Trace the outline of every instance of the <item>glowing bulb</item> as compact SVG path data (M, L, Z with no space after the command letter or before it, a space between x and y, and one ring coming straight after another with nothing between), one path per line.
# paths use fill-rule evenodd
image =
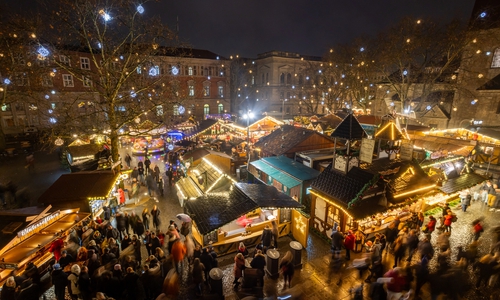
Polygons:
M49 52L45 47L41 46L40 46L37 51L38 54L43 57L47 57L49 54Z
M482 12L480 15L481 18L487 17L485 16L487 15L486 12Z
M4 84L9 85L11 83L10 79L6 78L4 80Z
M478 74L478 78L483 78L484 75L482 74Z
M138 5L137 8L137 12L141 14L144 13L144 7L142 5Z
M47 100L51 97L48 95L49 94L45 95L45 99L47 99Z
M405 77L408 73L408 71L406 70L405 71L404 69L403 74Z
M425 109L430 110L431 108L431 106L429 105L425 107L427 108Z
M361 47L360 50L362 52L366 49L363 47Z

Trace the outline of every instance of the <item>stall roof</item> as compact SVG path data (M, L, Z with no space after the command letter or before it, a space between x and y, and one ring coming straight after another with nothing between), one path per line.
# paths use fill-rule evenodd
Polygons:
M91 171L87 172L81 172L61 175L41 196L38 200L38 203L43 203L52 204L72 200L85 200L91 197L107 197L115 182L119 174L115 174L111 171Z
M193 181L191 177L184 177L179 180L176 184L179 189L180 189L182 194L188 199L193 199L198 197L202 195L203 194L199 189L197 185Z
M471 142L466 140L453 139L445 137L431 136L426 136L424 137L415 135L411 138L414 142L414 146L426 149L432 151L440 151L444 150L451 153L458 155L466 156L474 149L474 145L471 145Z
M464 174L456 178L449 179L438 189L447 194L451 194L462 190L468 188L472 187L488 179L476 173L472 173L468 174Z
M232 159L232 157L224 153L204 148L198 148L194 150L190 152L189 152L182 156L183 160L188 160L192 158L194 162L210 154L230 159Z
M252 165L259 170L260 170L269 176L275 179L282 184L289 188L291 188L300 185L300 181L299 181L288 175L275 168L261 160L257 160L259 161L255 161L251 162L251 166Z
M308 167L287 157L283 156L278 156L274 157L270 157L262 158L261 160L275 168L279 169L302 181L310 180L315 178L319 175L319 171Z
M78 158L78 157L94 155L95 156L99 152L101 147L99 145L95 144L84 144L82 145L68 146L68 150L74 158Z
M187 212L194 221L199 232L204 235L229 223L241 216L260 207L265 208L302 208L301 204L292 198L280 192L272 186L261 184L256 184L236 183L231 192L227 193L214 194L200 197L196 200L187 202L186 205Z
M331 135L331 137L340 138L350 140L358 139L359 140L368 135L366 133L354 115L352 113L347 115L344 119L335 129Z

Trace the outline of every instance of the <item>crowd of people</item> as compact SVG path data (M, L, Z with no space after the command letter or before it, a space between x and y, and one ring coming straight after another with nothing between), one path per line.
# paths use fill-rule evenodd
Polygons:
M457 246L452 250L450 239L457 217L448 204L442 206L442 213L437 216L429 216L429 220L424 226L424 216L420 213L416 216L414 221L404 222L397 218L386 228L385 232L375 234L374 241L367 241L365 245L365 251L360 259L355 259L350 266L357 269L362 280L371 285L370 292L371 299L420 299L422 286L427 283L430 285L430 291L433 298L444 293L449 299L458 299L466 292L471 289L475 289L478 294L487 286L499 288L500 262L500 227L492 230L494 237L493 245L487 254L480 256L478 249L481 242L481 236L484 231L483 224L480 218L475 220L469 225L470 234L465 243ZM350 259L350 252L354 247L355 236L351 230L344 234L335 228L331 234L333 255L330 276L335 273L342 272L339 261L345 261ZM465 214L469 205L488 205L488 197L480 193L474 198L474 193L468 191L461 194L460 206ZM437 263L435 268L430 268L429 263L434 258ZM389 264L393 267L388 270L384 270L384 265ZM345 258L340 255L342 249L345 249ZM343 280L338 280L337 285L341 284Z
M174 220L171 220L166 232L162 231L159 208L155 205L151 210L145 209L140 215L133 212L117 212L115 216L105 214L103 219L98 217L79 226L65 238L58 238L49 249L53 253L55 262L52 267L51 278L57 300L63 300L67 294L76 299L156 299L176 299L180 289L180 279L188 273L188 280L197 286L208 277L206 272L217 265L215 252L195 246L190 233L190 223L184 221L179 227ZM2 288L1 299L24 300L37 299L40 295L40 279L36 266L30 265L22 275L10 277Z

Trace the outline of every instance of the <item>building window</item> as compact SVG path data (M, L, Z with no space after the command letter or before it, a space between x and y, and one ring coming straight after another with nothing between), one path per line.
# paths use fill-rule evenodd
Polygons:
M24 103L16 103L15 106L15 110L18 111L23 111L25 110L24 105Z
M62 75L63 79L63 86L66 87L74 87L73 76L69 74L64 74Z
M303 74L299 75L298 82L299 85L303 85L303 75L301 75Z
M264 85L265 85L265 77L264 76L266 75L262 74L261 77L261 84Z
M280 84L283 85L285 84L285 75L286 74L282 73L280 75Z
M209 104L205 104L204 107L204 116L208 115L209 113L210 115L210 108Z
M225 97L224 96L224 87L223 85L219 85L218 88L218 93L221 98Z
M188 85L188 95L192 97L196 96L195 95L195 91L194 84L193 82L189 82Z
M251 84L254 85L255 85L255 76L252 75L251 80Z
M81 69L86 70L90 70L90 62L89 58L85 57L80 57L80 65Z
M492 59L491 68L500 68L500 48L496 48Z
M52 87L53 85L52 77L51 76L47 74L43 74L41 77L41 82L42 86L48 87Z
M188 67L188 74L186 75L193 76L193 67L189 66L191 67Z
M39 67L48 67L50 64L50 59L47 57L42 57L38 59L37 58L37 63Z
M61 65L62 64L64 64L70 66L70 60L68 56L64 55L60 55L59 57Z
M224 112L224 108L223 104L218 104L218 114L223 114Z
M14 121L12 117L5 117L3 118L5 126L8 127L15 127Z
M21 53L15 53L14 55L14 59L17 64L20 65L25 65L26 63L24 55Z
M266 73L266 81L265 79L266 85L268 81L269 83L269 73Z
M84 87L90 87L92 86L92 82L90 78L85 76L82 77L82 82Z
M203 89L203 93L204 97L206 97L210 96L210 86L208 85L204 85Z
M286 84L291 85L292 83L292 77L290 73L288 73L287 76L287 80Z
M156 115L159 116L163 116L163 107L162 105L158 105L156 108Z
M284 93L282 90L280 93L280 100L284 100Z
M223 77L225 73L225 69L224 68L220 68L219 71L219 76L222 77Z
M4 103L1 107L1 111L5 112L7 111L11 111L11 105L9 104Z
M196 76L197 74L197 67L195 66L193 66L193 76Z
M53 110L56 109L56 103L54 102L52 102L50 106L52 110L53 108Z
M25 118L23 117L18 117L17 120L18 126L23 127L27 126L26 125L25 122Z

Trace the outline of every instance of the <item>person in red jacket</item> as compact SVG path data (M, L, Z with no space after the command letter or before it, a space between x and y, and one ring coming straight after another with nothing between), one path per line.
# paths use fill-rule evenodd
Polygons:
M407 280L405 272L403 268L396 267L386 273L385 273L383 277L389 279L387 283L387 299L399 299L402 297L404 290L407 285Z
M52 243L50 247L49 252L52 252L54 256L57 263L58 263L61 256L61 251L64 246L64 242L62 238L58 238Z
M473 233L474 235L473 240L474 242L478 240L481 234L484 230L480 221L481 220L476 220L472 222L473 228Z
M428 218L430 218L428 223L427 226L428 233L431 234L435 229L436 224L437 220L433 217L435 216L431 216Z
M448 212L448 213L444 218L445 233L446 232L451 232L451 226L453 217L452 212Z
M350 260L350 251L353 251L355 246L355 241L356 239L354 234L352 230L349 230L346 237L345 238L344 242L344 246L346 250L346 260Z

